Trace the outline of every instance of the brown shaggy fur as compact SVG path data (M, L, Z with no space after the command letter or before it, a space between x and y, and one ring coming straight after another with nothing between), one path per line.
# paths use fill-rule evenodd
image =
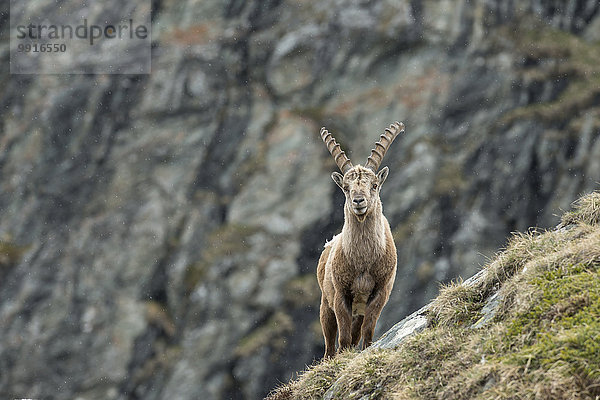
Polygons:
M339 330L339 350L358 345L362 336L364 349L372 343L374 329L378 318L390 295L395 277L397 261L396 249L388 221L383 214L379 191L387 176L388 168L384 168L376 174L370 169L357 165L348 170L344 175L334 172L331 177L345 193L346 199L344 210L345 221L342 231L326 244L318 262L317 277L322 293L320 309L320 317L325 343L325 358L335 355L335 342L336 334Z

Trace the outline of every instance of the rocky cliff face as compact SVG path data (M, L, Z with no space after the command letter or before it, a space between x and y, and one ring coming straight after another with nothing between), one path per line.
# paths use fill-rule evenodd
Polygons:
M317 136L320 126L328 126L357 164L363 161L381 130L396 118L406 123L406 135L395 142L384 162L392 171L381 193L385 211L394 231L400 259L395 288L378 326L379 334L437 294L438 282L472 274L503 241L508 232L534 225L545 227L556 225L558 211L600 181L600 18L596 1L545 2L467 1L190 1L154 1L152 74L140 76L8 75L7 12L1 15L0 180L0 392L1 396L68 399L258 398L323 353L318 318L319 291L313 274L322 244L341 228L343 197L328 176L336 167Z

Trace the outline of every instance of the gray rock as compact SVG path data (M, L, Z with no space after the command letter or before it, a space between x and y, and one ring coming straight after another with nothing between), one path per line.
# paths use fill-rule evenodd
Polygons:
M482 328L483 327L494 318L497 312L498 308L502 301L502 297L498 291L491 296L487 299L485 304L481 311L482 317L471 327L474 329Z
M405 339L422 331L427 327L428 323L426 315L429 305L427 305L400 321L391 328L379 339L371 345L368 349L376 349L381 348L388 349L392 349L400 345Z

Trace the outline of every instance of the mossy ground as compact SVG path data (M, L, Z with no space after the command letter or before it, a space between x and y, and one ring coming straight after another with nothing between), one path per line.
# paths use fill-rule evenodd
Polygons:
M500 252L486 267L482 279L469 286L457 282L444 288L429 310L430 326L423 332L406 340L397 348L344 353L309 368L298 379L272 392L270 399L306 399L321 398L328 392L332 399L370 399L379 398L412 399L600 399L600 230L598 201L600 193L594 193L575 202L575 209L565 215L558 229L545 232L534 231L514 235L504 251ZM494 292L501 299L494 317L482 328L472 328L487 300Z

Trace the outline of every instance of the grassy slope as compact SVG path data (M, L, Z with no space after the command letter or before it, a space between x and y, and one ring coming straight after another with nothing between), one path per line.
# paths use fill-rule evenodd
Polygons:
M430 326L424 332L408 339L395 349L358 352L350 351L311 367L296 380L272 392L271 399L304 399L321 398L334 383L333 398L345 399L378 398L415 399L559 399L600 398L600 191L584 197L577 202L573 211L566 213L557 229L545 232L532 231L514 235L505 249L485 267L485 276L470 288L457 283L443 288L439 296L433 303L429 313ZM482 328L473 329L472 325L481 318L481 310L490 296L497 293L500 301L494 318Z

